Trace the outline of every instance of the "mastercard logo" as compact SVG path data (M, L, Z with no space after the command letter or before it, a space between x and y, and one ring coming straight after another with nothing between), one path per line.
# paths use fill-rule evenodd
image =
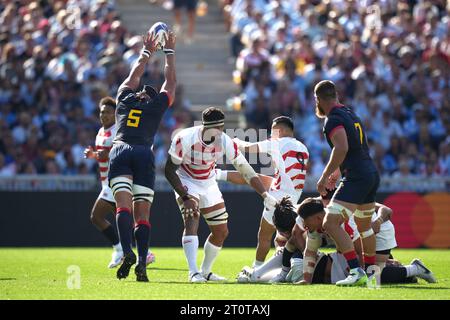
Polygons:
M406 248L415 248L419 247L436 248L450 248L450 193L433 193L422 195L415 193L402 193L404 192L391 195L386 198L383 203L393 210L392 222L394 223L396 230L396 239L399 247Z

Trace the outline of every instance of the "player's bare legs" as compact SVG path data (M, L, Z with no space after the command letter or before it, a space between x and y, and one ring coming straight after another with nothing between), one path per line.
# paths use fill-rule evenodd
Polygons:
M108 266L109 268L113 268L117 266L121 261L123 257L123 253L117 233L116 229L109 222L106 218L107 215L115 212L115 207L112 203L100 198L96 200L96 201L92 209L90 219L94 226L105 235L105 236L110 242L114 249L111 261Z
M333 239L339 247L342 253L344 254L351 251L354 251L354 246L352 240L348 234L345 230L341 228L341 224L345 222L345 220L342 214L331 214L328 210L323 221L323 226L326 231ZM357 209L357 205L346 202L337 200L333 200L333 202L342 206L346 208L349 212L353 212Z
M180 9L179 8L175 8L174 11L175 24L174 25L174 31L178 37L180 35L182 22L182 13Z
M201 265L201 272L205 279L211 281L222 281L226 279L212 273L211 270L214 262L222 247L224 242L228 235L227 219L226 214L225 204L223 202L210 207L201 209L201 213L205 219L211 232L204 245L204 258ZM224 219L223 222L219 220Z
M323 227L327 233L331 236L347 261L351 271L348 279L335 283L338 285L343 285L364 284L367 280L367 276L361 268L352 240L348 234L341 226L356 209L357 205L339 200L333 199L326 208L326 214L323 223Z
M263 216L261 219L258 235L258 242L256 250L255 264L261 263L261 264L265 261L266 257L270 250L271 246L271 242L273 235L276 230L274 226L267 222Z
M114 211L115 207L110 203L102 199L97 199L92 209L90 219L94 226L96 226L99 231L102 231L112 226L106 218L106 216Z
M190 10L187 12L188 18L188 37L187 39L188 43L192 41L194 36L196 20L196 11L194 10Z
M366 268L372 265L376 265L376 236L372 228L372 216L375 211L375 203L371 203L358 206L354 219L361 237L363 245L363 249L364 263Z
M201 283L206 281L201 275L198 269L197 264L197 257L199 242L197 232L198 234L199 219L200 217L198 212L187 213L183 201L180 196L177 200L179 206L183 217L184 227L183 235L182 240L182 244L185 255L189 268L189 280L192 282L196 282ZM198 199L192 197L190 201L194 201L198 203Z

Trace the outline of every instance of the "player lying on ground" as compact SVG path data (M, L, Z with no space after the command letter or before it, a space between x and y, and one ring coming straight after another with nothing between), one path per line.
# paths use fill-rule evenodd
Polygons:
M150 57L157 49L158 44L149 33L143 39L144 47L140 56L133 66L129 75L118 89L116 114L117 132L110 154L109 184L113 192L117 207L117 213L116 217L120 240L124 253L124 260L117 272L117 278L122 279L128 276L132 265L136 263L136 256L132 249L132 238L133 224L138 254L138 262L135 271L137 281L148 282L146 266L150 233L149 215L154 196L155 168L152 147L156 133L163 115L174 99L176 85L175 62L175 35L170 31L164 49L165 55L165 81L159 93L150 86L146 85L141 91L137 91L140 85L140 81Z
M96 159L99 167L102 189L91 211L91 221L104 235L110 242L113 247L113 251L111 260L108 266L110 268L114 268L120 264L123 258L123 251L117 233L115 226L111 225L105 217L109 214L114 214L116 209L115 202L112 191L108 185L108 175L109 153L113 143L113 140L116 134L115 117L115 111L116 105L115 100L111 97L105 97L100 100L99 105L100 112L99 116L102 127L99 130L95 142L95 147L90 146L84 150L84 154L85 158ZM156 259L150 251L147 257L147 263L152 263Z
M269 281L273 283L278 282L285 282L290 271L294 273L290 281L298 279L303 272L299 274L298 270L291 270L291 261L294 257L294 264L299 267L303 268L303 253L306 247L307 232L304 227L303 220L298 216L296 207L291 202L288 197L284 197L277 205L274 214L273 222L277 230L277 236L280 235L288 239L283 249L277 252L282 252L281 257L273 257L266 263L252 271L248 267L244 267L242 272L243 276L242 282L246 282L245 278L247 274L251 274L251 281L258 281L266 279L266 275L267 271L281 267L280 273L274 275ZM343 223L341 227L349 234L350 238L354 240L356 251L360 252L361 248L359 234L356 229L356 225L349 225L349 223ZM333 241L326 233L313 231L309 236L310 238L314 237L318 241L320 240L321 245L334 245Z
M264 203L267 208L273 208L277 200L267 192L258 176L240 152L236 143L223 132L225 117L223 112L217 108L210 107L202 112L202 125L189 128L182 130L176 134L172 141L165 169L166 178L174 188L176 199L183 217L184 227L182 243L189 268L188 280L192 282L221 281L226 279L211 272L213 264L228 234L227 221L228 217L223 198L218 186L215 175L215 168L217 161L222 159L224 155L239 172L248 184L252 186L264 199ZM199 272L197 266L197 254L199 242L197 234L200 213L206 221L211 232L204 244L204 258Z
M270 282L295 282L299 280L298 284L324 283L335 283L346 278L349 271L348 265L343 255L336 252L329 255L322 254L318 250L314 252L307 248L305 260L297 259L292 259L292 268L286 268L286 261L290 261L284 254L289 251L285 248L283 252L283 266L278 275L274 276L273 270L280 267L275 264L281 260L275 256L261 267L252 271L246 268L238 275L238 282L256 282L267 281L267 273L272 270ZM435 282L434 276L419 259L414 259L409 266L403 266L395 260L385 258L384 253L389 249L377 254L378 263L381 263L381 283L405 283L414 282L414 276L419 277L431 283ZM316 226L320 227L325 214L323 207L318 198L307 198L298 209L298 213L305 218L303 224L308 230L308 235L314 235ZM378 203L378 215L373 220L374 230L382 230L376 233L380 236L377 242L380 248L395 247L395 232L389 221L382 223L380 228L376 227L382 219L386 219L390 209ZM285 227L297 220L295 228L303 229L298 224L303 219L293 218L295 216L292 205L284 200L276 207L274 219L277 229L285 230ZM289 242L295 237L302 247L306 232L293 233ZM318 257L317 267L315 262ZM328 268L324 268L329 262ZM323 243L324 237L320 242ZM271 261L272 265L268 266Z
M415 276L419 277L429 282L435 282L434 277L430 271L417 259L413 260L410 266L398 268L398 264L393 264L392 260L388 260L386 256L390 256L390 251L397 246L395 239L395 230L393 224L389 219L392 214L392 210L384 205L376 203L377 212L372 217L372 227L376 232L376 260L381 272L381 283L396 283L411 282L407 278ZM321 231L324 217L325 219L324 203L317 198L309 198L304 200L297 210L298 215L303 221L304 228L308 230L307 235L305 253L305 257L303 267L303 280L298 284L307 284L314 283L314 276L315 270L321 270L316 268L316 258L321 242L314 238L313 235ZM349 273L349 267L343 255L337 252L331 257L335 257L335 261L341 268L336 267L332 279L333 284L346 278ZM347 226L355 225L352 223Z
M291 118L285 116L281 116L273 119L271 130L271 138L254 144L237 139L233 139L238 145L241 152L257 153L259 154L264 153L270 155L275 173L270 186L269 193L279 201L285 196L289 195L292 202L296 204L300 198L302 193L306 177L306 168L309 158L309 154L306 146L294 137L294 124ZM266 209L263 211L258 232L258 241L255 260L253 264L254 267L262 265L270 249L272 237L275 231L272 218L273 216L273 210Z
M371 158L365 132L361 121L351 108L340 104L335 86L333 82L326 80L318 83L315 87L314 92L316 103L316 115L320 118L325 118L323 130L326 140L332 149L329 160L323 171L322 175L317 184L317 188L320 194L326 194L325 187L330 176L339 168L343 175L342 179L336 193L326 209L326 216L323 222L323 227L334 240L341 251L346 258L351 269L349 276L345 279L336 283L336 285L364 285L368 279L364 269L362 269L352 241L348 235L340 226L343 222L354 215L358 230L361 235L364 251L364 263L366 268L375 265L375 249L376 245L374 232L371 226L371 218L375 208L375 198L380 179L374 162Z

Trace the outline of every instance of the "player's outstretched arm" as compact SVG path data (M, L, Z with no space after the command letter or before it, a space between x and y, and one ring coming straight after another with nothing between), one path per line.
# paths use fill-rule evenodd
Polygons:
M187 195L187 192L183 186L179 177L177 173L175 172L178 170L179 166L173 162L170 156L167 159L165 167L165 174L166 178L180 197L183 197Z
M239 149L241 152L254 153L258 153L260 152L258 143L252 143L241 140L237 138L234 138L233 140L237 145Z
M165 58L165 67L164 71L165 81L161 88L161 92L166 92L169 97L169 105L171 105L175 98L176 87L176 83L175 56L175 51L176 37L173 31L169 31L168 36L166 39L166 44L164 48Z
M333 148L331 153L330 158L323 172L321 177L317 183L317 189L321 195L326 195L326 187L329 177L337 170L344 160L349 148L348 144L347 135L344 128L340 128L331 136L331 140L333 144Z
M157 42L152 38L150 34L142 35L143 41L143 48L141 53L138 59L134 63L130 72L128 76L120 86L118 92L122 91L126 87L134 91L137 90L140 84L140 80L144 73L146 64L149 60L151 55L157 50Z
M227 170L215 169L216 171L216 180L221 181L226 181L235 184L240 185L244 185L248 183L246 181L238 171ZM272 183L273 179L272 177L260 174L257 174L258 176L261 180L266 190L269 189Z
M239 173L250 186L258 193L264 198L264 204L266 208L270 209L274 208L277 202L275 198L268 193L266 188L265 188L263 183L256 173L250 165L242 154L239 154L236 158L231 161L233 165Z

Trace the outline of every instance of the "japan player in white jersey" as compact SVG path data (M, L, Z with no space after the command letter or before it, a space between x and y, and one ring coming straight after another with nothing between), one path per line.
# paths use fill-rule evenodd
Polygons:
M109 187L107 178L108 174L109 152L112 146L112 142L116 134L115 119L115 112L116 104L114 98L110 97L105 97L100 100L99 105L100 112L99 116L102 127L99 130L95 142L95 147L90 146L84 150L84 154L86 158L96 159L99 167L102 189L91 211L91 221L98 230L101 231L110 242L113 247L113 252L111 261L107 267L113 268L119 265L123 257L122 248L116 230L105 217L109 214L113 214L115 210L115 203L112 191Z
M294 126L291 118L285 116L281 116L274 119L272 123L270 139L255 143L250 143L237 139L232 140L237 143L239 148L242 152L263 153L269 154L272 159L272 164L275 169L275 175L272 179L266 176L262 176L263 181L267 183L267 178L271 179L269 193L279 202L284 196L289 196L292 203L296 204L300 198L302 193L306 177L306 173L309 156L306 146L294 137ZM265 208L261 219L258 234L258 243L256 252L256 256L253 266L257 267L263 264L270 249L272 237L276 230L273 221L273 217L274 209L269 209ZM239 183L239 175L235 172L227 172L223 171L219 173L219 180L225 180L235 183Z
M215 175L215 169L216 163L225 157L238 171L248 184L258 192L264 199L265 206L270 210L276 206L276 199L267 192L263 184L253 169L239 150L237 144L223 132L225 116L219 108L210 107L202 112L202 125L189 128L180 131L173 138L165 168L165 176L174 188L177 202L183 215L184 229L182 244L189 267L189 281L199 283L209 281L221 281L226 279L211 272L213 264L228 234L227 221L228 216L222 195L218 187ZM200 213L206 221L211 232L204 245L204 258L199 271L197 267L197 254L199 243L197 233Z
M112 191L108 185L108 178L109 152L112 147L112 143L116 134L115 117L115 110L116 106L115 99L111 97L103 97L99 103L99 118L102 125L97 134L95 142L95 147L91 146L85 149L84 154L86 158L96 159L98 163L102 189L91 211L91 221L96 228L104 234L113 247L113 251L111 260L108 266L110 268L115 268L120 264L123 257L123 251L117 233L116 228L112 226L106 218L109 213L114 214L115 210L115 202ZM153 253L149 252L147 259L147 263L152 263L155 259Z

